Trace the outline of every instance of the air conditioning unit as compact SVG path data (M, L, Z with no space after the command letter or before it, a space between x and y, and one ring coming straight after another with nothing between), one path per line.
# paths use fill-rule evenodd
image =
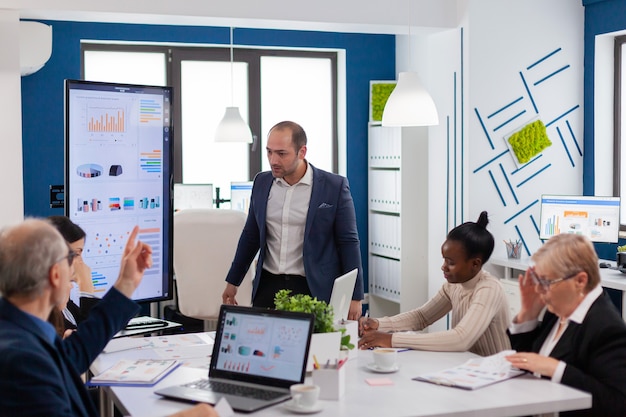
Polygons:
M52 27L43 23L27 21L20 21L20 71L22 76L30 75L42 68L51 56L52 48Z

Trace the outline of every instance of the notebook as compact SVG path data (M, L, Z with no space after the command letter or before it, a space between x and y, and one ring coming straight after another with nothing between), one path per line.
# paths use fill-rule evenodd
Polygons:
M169 398L214 404L224 396L233 409L244 412L250 412L290 399L289 387L294 384L304 382L308 354L314 319L313 314L228 305L222 305L220 310L208 378L182 385L159 389L154 393Z
M358 267L335 279L329 303L333 308L335 322L340 322L347 319L358 272Z

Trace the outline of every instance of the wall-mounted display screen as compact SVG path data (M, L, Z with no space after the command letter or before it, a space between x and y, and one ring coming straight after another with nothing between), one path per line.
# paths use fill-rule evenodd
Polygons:
M151 245L153 250L153 267L147 270L141 283L133 295L136 301L156 301L172 299L172 204L171 197L172 171L172 150L171 87L146 86L66 80L65 93L65 213L73 221L81 226L87 234L83 256L85 263L90 266L97 297L101 297L115 282L118 275L121 257L127 238L136 224L140 229L138 239Z
M619 231L620 197L578 196L542 195L541 199L540 230L540 239L548 239L556 234L565 233L572 233L584 235L594 242L617 243Z

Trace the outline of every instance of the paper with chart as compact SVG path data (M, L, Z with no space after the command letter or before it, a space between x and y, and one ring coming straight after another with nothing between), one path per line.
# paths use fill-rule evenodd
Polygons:
M441 385L461 388L470 390L479 388L524 374L526 372L513 367L504 357L516 352L513 350L506 350L490 356L471 359L459 366L436 372L426 374L413 378L415 380L429 382Z

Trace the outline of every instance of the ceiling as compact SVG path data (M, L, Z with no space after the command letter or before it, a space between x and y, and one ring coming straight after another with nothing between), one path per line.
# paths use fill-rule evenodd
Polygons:
M308 1L288 0L230 0L226 1L208 0L113 0L101 1L67 0L0 0L0 9L17 10L21 19L156 24L212 26L227 26L274 29L286 29L365 33L404 34L422 31L431 32L458 26L459 4L465 4L468 0L325 0Z

